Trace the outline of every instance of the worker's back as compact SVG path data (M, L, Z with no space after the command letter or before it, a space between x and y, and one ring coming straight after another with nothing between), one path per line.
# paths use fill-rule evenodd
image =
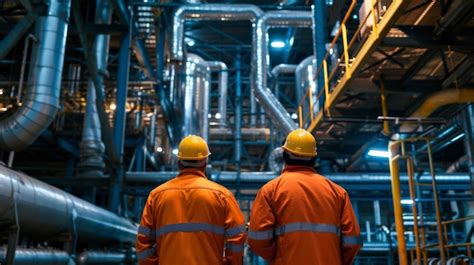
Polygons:
M224 246L227 236L227 243L234 241L236 243L235 247L242 248L241 245L245 239L243 235L244 230L242 226L244 222L243 217L231 193L223 187L205 178L202 173L194 169L182 170L180 175L155 189L150 194L144 213L149 218L143 218L141 226L148 227L155 231L156 241L156 259L144 264L158 264L162 265L173 264L223 264L224 260L223 256ZM236 260L242 260L236 254Z
M350 264L360 246L358 246L359 227L356 222L346 191L329 180L315 173L312 168L303 166L287 166L281 176L267 183L261 190L253 206L249 234L249 243L253 250L267 259L271 260L271 264ZM342 240L347 241L349 247L344 246Z

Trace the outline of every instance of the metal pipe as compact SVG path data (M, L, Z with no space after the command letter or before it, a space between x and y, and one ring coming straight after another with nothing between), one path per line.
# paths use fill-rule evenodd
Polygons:
M135 242L136 237L137 225L106 210L85 201L54 187L19 172L0 166L0 223L5 224L16 223L13 213L15 206L18 210L18 219L21 232L28 235L41 237L52 236L69 233L78 241L87 242Z
M254 93L261 106L265 109L266 113L272 121L280 126L283 134L287 134L292 131L298 128L296 124L291 118L287 111L267 87L268 57L267 40L268 42L267 30L271 28L304 27L308 28L312 26L312 17L311 12L297 11L271 11L265 13L262 17L258 19L256 29L256 38L254 44L256 54L254 57L256 61L255 81L256 85Z
M127 256L125 253L117 252L92 251L91 251L85 251L78 255L76 264L79 265L102 264L121 264L127 262Z
M218 87L219 91L218 112L221 116L219 124L223 127L227 127L227 102L228 80L228 69L226 64L220 61L207 61L210 71L214 71L218 72L219 85Z
M279 83L278 79L281 74L295 74L296 69L298 65L292 64L279 64L273 68L271 72L273 79L273 84L274 88L273 92L277 99L278 99L279 93Z
M311 89L313 95L316 95L316 90L315 75L316 71L314 67L316 64L315 56L309 56L302 61L297 67L295 71L295 92L296 104L300 104L302 99L306 92L306 90ZM318 102L316 96L313 100L317 106ZM315 108L319 111L319 106ZM303 109L303 113L307 113ZM309 106L308 107L308 111L310 111ZM315 110L310 110L313 111Z
M73 264L73 260L67 252L58 250L46 249L31 249L17 248L15 254L14 265L29 265L33 264L38 265L68 265ZM5 262L5 258L7 249L3 247L0 247L0 262Z
M347 184L356 184L389 185L391 182L391 175L380 173L341 173L339 174L328 174L324 176L334 182L342 185ZM170 179L176 176L179 172L167 171L163 172L126 172L126 180L128 184L161 183ZM279 173L271 171L267 171L265 172L240 172L240 178L241 182L248 183L265 183L277 177ZM470 176L465 173L463 174L439 174L435 177L438 183L449 184L457 184L462 185L469 184L470 180ZM218 182L231 183L237 181L237 172L233 171L212 172L210 178ZM419 182L426 184L431 182L431 175L424 175L420 177ZM404 182L408 181L408 175L401 175L400 180Z
M173 33L171 47L171 59L177 61L183 61L184 57L183 45L184 35L184 25L187 20L224 20L228 21L249 20L254 23L263 13L256 5L242 4L229 5L227 4L206 4L204 5L183 5L174 12L173 17Z
M256 38L255 23L259 17L263 15L263 11L254 5L244 4L237 4L233 5L223 4L207 4L203 5L184 5L176 10L173 16L173 31L171 49L171 59L176 62L172 62L172 70L176 63L184 59L183 43L184 37L184 25L187 20L225 20L229 21L246 20L253 22L253 41L255 42ZM251 124L256 125L256 102L254 98L254 93L251 93L250 105L252 114L251 117ZM252 64L251 81L254 76L253 73L256 65ZM251 91L253 91L254 82L251 82ZM254 45L252 48L255 54L256 47Z
M400 177L398 160L399 154L399 150L400 142L389 142L389 150L391 155L389 159L390 172L391 176L391 181L393 204L394 209L395 225L397 234L398 252L399 261L400 265L408 265L408 261L406 244L405 237L405 230L403 224L403 213L401 201Z
M209 67L206 67L205 79L204 79L202 91L202 98L201 100L202 104L202 108L200 108L202 112L202 122L200 127L201 129L201 134L202 138L206 141L208 141L209 137L209 125L210 103L210 89L211 77Z
M413 231L415 239L415 243L416 257L417 264L421 264L421 246L419 228L419 223L418 219L419 217L418 213L416 195L415 191L414 170L414 163L412 158L411 157L407 157L406 161L407 173L408 177L409 189L410 198L413 202L411 206L412 206L412 212L414 217L413 226Z
M410 117L413 118L425 118L430 116L435 111L439 108L451 104L456 104L469 103L474 102L474 89L460 89L454 88L452 89L447 89L436 92L430 95L424 102ZM403 124L400 128L399 132L406 133L412 133L417 129L417 125L409 124Z
M315 5L313 7L313 25L313 35L314 39L313 44L313 48L316 60L318 63L315 67L316 71L323 62L326 55L326 20L325 16L326 12L326 0L314 0ZM318 95L320 90L324 89L324 72L320 71L317 77L317 93ZM323 106L325 98L319 104Z
M59 100L66 42L67 31L70 8L70 0L46 0L47 12L43 15L37 18L36 23L35 35L39 41L33 44L33 48L28 80L29 86L28 93L22 105L17 111L0 122L0 149L5 151L10 150L18 151L25 148L37 139L41 134L51 123L55 117L59 108Z
M78 165L81 175L91 177L89 176L99 177L103 176L105 165L103 158L105 147L102 139L101 126L96 101L96 90L99 90L98 93L105 94L103 81L105 77L99 79L100 87L95 87L93 78L88 78L87 103L86 110L84 117L82 139L80 145L81 152L80 157L80 161ZM99 74L104 75L107 71L107 64L109 48L110 35L106 34L100 34L95 37L92 51L96 60L97 69ZM100 0L96 2L94 24L107 25L111 23L112 13L112 8L110 0Z

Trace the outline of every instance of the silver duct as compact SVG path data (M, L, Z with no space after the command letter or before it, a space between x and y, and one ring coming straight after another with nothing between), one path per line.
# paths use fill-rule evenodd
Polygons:
M263 11L254 5L244 4L237 4L233 5L223 4L207 4L203 5L185 5L176 10L173 17L173 34L171 48L171 59L174 61L183 61L184 55L183 47L184 33L184 25L186 20L238 20L248 20L255 22L264 14ZM257 107L254 93L251 93L250 106L252 114L250 118L252 127L256 125L256 114ZM254 75L251 74L250 81L251 87L251 91L255 91L254 84ZM255 26L253 26L253 41L255 44L256 36ZM255 65L252 61L252 73L255 71ZM175 67L174 62L171 66L171 73ZM253 46L253 53L254 55L257 47ZM171 81L171 90L173 90L174 83Z
M299 11L272 11L264 14L257 22L256 35L257 37L254 44L256 48L256 56L255 57L257 68L255 73L256 77L256 88L254 92L257 99L273 122L279 125L282 130L283 134L287 134L293 130L298 128L294 121L291 118L289 114L273 94L267 87L268 61L268 57L267 40L268 42L267 29L274 27L301 27L310 28L312 25L312 17L311 12Z
M171 59L177 61L183 61L184 57L183 47L184 33L185 20L226 20L230 21L241 20L249 20L254 21L264 13L259 8L254 5L244 4L237 4L233 5L225 4L206 4L204 5L185 5L176 10L173 16L173 34L171 48Z
M271 72L273 80L274 88L273 92L276 97L278 98L279 92L279 84L278 79L281 74L294 74L296 70L297 66L298 65L290 64L279 64L273 68Z
M316 61L315 56L309 56L302 61L297 67L295 73L295 94L298 105L309 88L311 91L311 95L313 98L314 105L312 110L310 110L309 102L307 101L302 105L303 109L303 114L311 111L319 110L319 103L317 99L317 86L315 72L316 74L315 64L316 66Z
M74 265L74 262L68 253L64 251L55 250L47 249L32 249L16 248L15 254L14 265L29 265L33 264L38 265ZM6 262L6 248L2 247L0 250L0 264L3 264L3 262Z
M219 124L223 127L227 126L227 101L228 79L228 69L226 64L222 62L218 61L206 61L211 71L218 72L218 80L219 95L218 108L218 112L221 116Z
M57 114L59 107L59 100L66 42L67 31L70 9L70 0L44 0L47 7L47 12L36 19L35 35L38 41L33 44L33 49L31 59L28 82L29 86L27 94L20 108L14 113L0 122L0 149L5 151L10 150L18 151L25 148L36 140L41 134L51 123Z
M185 136L192 134L199 135L205 139L208 139L208 131L209 125L208 121L209 107L209 94L210 84L209 80L210 76L209 69L206 62L200 57L194 54L188 54L185 65L179 75L179 82L178 82L180 90L178 92L183 100L178 110L182 112L182 135Z
M106 210L85 201L54 187L19 172L0 166L0 225L15 224L15 209L16 207L21 232L28 235L41 237L58 235L65 232L70 232L77 235L77 240L84 242L127 242L132 243L136 240L137 225Z
M80 157L80 162L78 166L80 169L80 175L91 177L99 177L103 176L105 165L103 159L105 148L101 134L101 126L96 103L96 89L101 90L104 94L104 87L102 83L100 88L95 88L93 79L89 78L88 83L86 111L84 117L82 139L80 145L81 152ZM109 34L97 34L92 50L96 59L98 73L104 75L107 71L107 62L110 38ZM110 0L100 0L96 2L95 21L96 24L110 24L112 16L112 8ZM99 82L102 82L103 78L99 78Z

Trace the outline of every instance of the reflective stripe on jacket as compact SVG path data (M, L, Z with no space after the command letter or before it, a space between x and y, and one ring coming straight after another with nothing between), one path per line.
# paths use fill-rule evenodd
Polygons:
M175 178L156 188L150 193L143 212L136 243L137 255L140 265L201 264L217 265L224 264L242 264L242 258L246 236L244 218L232 193L225 188L207 179L201 171L194 169L185 169Z
M347 265L352 263L355 256L362 245L359 226L355 217L347 192L341 187L318 174L310 167L287 165L281 176L267 183L258 193L252 207L248 239L249 245L254 252L266 259L273 265L279 265L296 264L300 265L309 264L316 265L339 264Z

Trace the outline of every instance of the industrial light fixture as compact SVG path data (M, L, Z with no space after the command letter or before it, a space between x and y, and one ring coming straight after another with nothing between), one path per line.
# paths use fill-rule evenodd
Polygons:
M413 204L413 200L409 199L403 199L399 202L402 204L410 205Z
M297 119L298 117L299 116L295 113L291 114L291 116L292 119Z
M216 120L217 119L221 119L221 115L218 111L215 115Z
M0 88L0 95L3 95L4 93L4 89L2 88Z
M177 155L178 153L178 149L173 149L172 152L172 154Z
M208 116L208 118L212 118L212 114L209 113Z
M272 41L271 43L271 47L276 48L284 48L285 46L285 42L281 41Z
M370 150L369 150L368 154L369 156L378 157L389 158L390 156L390 152L388 151L372 149Z
M356 14L355 14L351 17L355 20L359 19L358 18L358 15Z
M157 152L161 153L163 150L163 148L161 147L157 147L156 150Z
M115 110L117 106L116 105L115 103L111 103L109 107L111 110Z

